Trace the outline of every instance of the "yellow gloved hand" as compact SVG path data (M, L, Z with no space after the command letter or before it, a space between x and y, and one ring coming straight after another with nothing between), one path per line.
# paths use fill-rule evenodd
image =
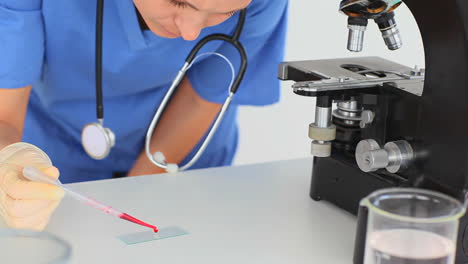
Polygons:
M0 215L5 221L8 226L14 228L39 230L43 230L47 224L51 215L59 204L64 195L63 189L53 185L49 184L29 181L23 176L22 169L28 166L33 166L40 169L56 180L59 176L59 172L57 168L53 167L49 157L40 149L30 144L20 142L8 146L0 151Z

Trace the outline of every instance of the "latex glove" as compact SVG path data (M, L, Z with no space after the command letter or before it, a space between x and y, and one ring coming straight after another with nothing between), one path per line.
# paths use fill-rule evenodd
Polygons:
M59 204L64 195L63 189L50 184L29 181L22 175L22 169L27 166L33 166L40 169L53 178L57 179L59 176L59 172L57 168L53 167L49 157L40 149L30 144L20 142L8 146L0 151L0 214L8 226L14 228L39 230L43 230L47 224L51 215Z

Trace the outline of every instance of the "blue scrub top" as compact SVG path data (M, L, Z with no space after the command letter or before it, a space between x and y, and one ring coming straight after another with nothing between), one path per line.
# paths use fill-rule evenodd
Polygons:
M169 39L158 37L150 31L141 31L132 0L121 0L105 1L103 57L103 87L105 114L105 126L115 131L116 143L107 159L96 161L87 156L81 145L81 130L87 123L96 122L95 101L95 18L96 1L84 0L0 0L0 88L16 88L33 85L26 118L23 141L35 144L46 152L61 172L61 179L64 183L111 178L115 172L128 172L144 147L144 138L149 124L166 91L189 52L197 41L185 41L181 38ZM277 68L283 57L287 12L287 0L253 0L248 9L245 27L240 39L247 52L249 63L245 77L222 123L202 157L192 168L201 168L231 164L237 145L238 137L236 119L238 105L264 105L277 102L279 98L279 84L277 78ZM231 74L227 64L215 55L200 60L189 70L188 77L197 93L208 101L222 103L226 97ZM199 39L214 33L233 34L238 18L238 14L221 24L203 30ZM216 51L222 53L232 60L237 70L240 58L235 50L228 44L213 42L201 51ZM177 129L185 129L181 122ZM194 151L182 162L187 162ZM272 120L258 120L268 122Z

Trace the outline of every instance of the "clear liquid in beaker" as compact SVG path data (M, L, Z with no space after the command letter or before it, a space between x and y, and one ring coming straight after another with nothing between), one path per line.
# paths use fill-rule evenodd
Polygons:
M372 232L368 237L368 245L366 255L366 263L379 264L453 264L455 253L455 246L454 242L448 239L434 233L415 229L393 229Z

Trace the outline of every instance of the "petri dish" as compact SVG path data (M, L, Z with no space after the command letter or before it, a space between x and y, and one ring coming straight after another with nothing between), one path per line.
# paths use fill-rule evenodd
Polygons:
M66 241L56 236L46 232L39 232L26 230L12 229L0 229L0 244L1 254L0 258L2 263L29 264L64 264L69 262L71 254L71 247Z

